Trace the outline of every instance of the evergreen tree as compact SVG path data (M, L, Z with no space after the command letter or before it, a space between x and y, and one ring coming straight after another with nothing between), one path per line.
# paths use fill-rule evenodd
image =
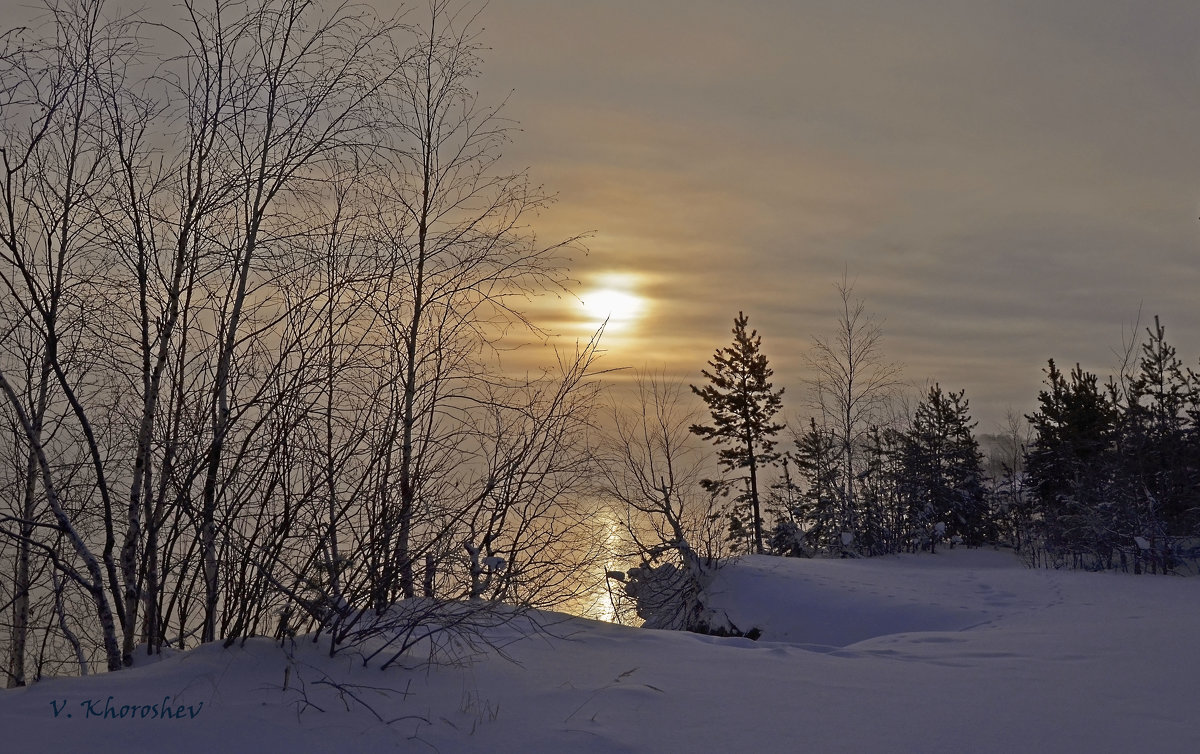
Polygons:
M711 370L701 370L708 383L702 387L691 386L692 391L703 399L711 411L712 425L691 425L690 431L716 444L720 466L728 471L737 472L744 470L744 492L736 498L731 517L731 533L736 535L745 529L747 517L751 526L755 553L763 553L763 529L758 484L758 471L780 459L773 438L784 426L773 421L781 406L783 389L774 392L770 378L774 375L761 351L761 337L753 330L747 331L748 317L740 312L734 323L732 345L718 349L709 363ZM706 485L711 489L723 487L723 482L706 479Z
M794 457L799 485L795 518L807 525L805 540L811 547L821 550L837 550L840 546L839 504L841 497L839 454L839 445L834 435L810 418L809 426L804 432L796 435Z
M905 435L898 428L874 426L868 430L863 451L863 470L860 475L857 498L860 503L859 519L861 531L860 550L870 556L897 552L902 545L906 528L907 511L903 500L898 493L897 483L901 476Z
M1119 502L1119 481L1114 474L1118 415L1112 396L1101 390L1095 375L1076 365L1068 379L1050 359L1045 382L1048 388L1039 393L1039 410L1028 416L1035 438L1026 456L1026 468L1036 513L1040 519L1045 545L1052 554L1071 558L1073 567L1085 565L1084 557L1089 554L1097 565L1111 565L1113 549L1118 543L1115 533L1128 527L1121 519L1124 508Z
M919 542L933 549L940 539L959 540L975 546L994 536L983 477L982 458L973 430L976 424L971 418L964 392L944 392L936 383L915 410L911 426L904 438L897 486L900 496L907 501L910 523Z
M1166 339L1164 326L1156 316L1132 370L1124 369L1101 390L1095 376L1076 366L1068 378L1051 361L1037 412L1028 417L1035 437L1025 457L1031 515L1049 555L1072 567L1111 568L1117 555L1123 569L1132 554L1134 572L1171 572L1175 567L1180 542L1195 535L1200 516L1200 385L1194 372L1185 368ZM1125 365L1133 361L1131 347Z
M802 526L804 492L793 476L791 470L795 465L790 456L784 454L781 460L782 478L773 483L769 492L768 512L774 517L774 524L768 535L767 549L770 553L789 557L810 557L808 537Z
M1195 509L1198 483L1195 435L1188 427L1187 408L1195 403L1197 394L1192 375L1185 371L1173 347L1165 342L1165 329L1155 316L1154 327L1147 329L1148 340L1142 344L1138 372L1129 383L1127 405L1122 417L1119 447L1121 471L1124 477L1132 536L1142 538L1134 556L1151 555L1150 566L1153 571L1161 564L1166 571L1170 560L1168 542L1171 537L1189 534L1192 527L1191 512Z

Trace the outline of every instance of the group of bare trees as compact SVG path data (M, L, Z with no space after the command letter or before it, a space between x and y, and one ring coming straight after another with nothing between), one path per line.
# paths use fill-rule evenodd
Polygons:
M563 285L565 254L577 239L540 245L527 224L548 199L522 172L506 172L500 158L511 125L470 89L480 64L476 18L443 0L433 0L417 20L380 18L360 7L293 0L188 0L173 19L121 14L102 0L50 1L33 26L0 37L0 392L0 559L7 683L18 686L73 661L83 673L98 659L112 671L130 663L134 651L327 625L356 605L382 614L395 599L413 596L503 598L527 604L559 602L578 583L562 577L563 565L587 553L564 544L591 527L574 493L593 459L584 444L593 404L595 341L534 376L508 377L498 361L508 339L538 334L519 312L525 296Z

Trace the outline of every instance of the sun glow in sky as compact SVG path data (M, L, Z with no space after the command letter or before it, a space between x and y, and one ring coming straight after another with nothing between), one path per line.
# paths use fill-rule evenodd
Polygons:
M694 382L715 348L728 344L733 317L743 310L760 334L779 386L788 385L788 415L803 422L812 338L833 333L838 303L834 283L847 273L868 309L884 323L884 355L901 363L916 394L928 380L966 391L981 432L994 431L1008 413L1033 410L1047 358L1110 375L1114 349L1137 316L1161 315L1173 347L1193 366L1200 351L1199 263L1200 235L1200 86L1197 82L1200 4L1193 0L935 1L792 2L509 0L485 6L480 89L483 104L504 99L504 115L521 125L503 157L558 197L537 219L538 237L557 240L585 233L587 251L571 261L572 295L546 296L529 307L532 320L570 345L609 320L602 339L606 368L663 368L672 378ZM371 0L384 12L399 10L401 0Z
M635 323L646 313L647 301L636 293L636 279L630 275L609 274L598 277L591 288L580 293L580 304L588 325L595 327L607 321L606 332L614 333L626 330Z

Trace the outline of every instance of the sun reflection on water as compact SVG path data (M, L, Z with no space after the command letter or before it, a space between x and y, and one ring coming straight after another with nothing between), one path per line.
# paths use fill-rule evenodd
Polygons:
M563 607L564 611L595 620L625 624L640 624L629 598L625 596L620 582L603 578L595 587ZM595 566L603 568L605 573L612 571L625 571L634 564L627 560L627 554L632 551L630 538L624 526L607 506L601 506L596 513L597 538L604 556Z

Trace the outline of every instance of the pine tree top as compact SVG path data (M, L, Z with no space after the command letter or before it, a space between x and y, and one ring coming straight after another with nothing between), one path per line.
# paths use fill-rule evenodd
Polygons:
M700 371L708 382L702 386L690 385L691 390L708 404L712 418L711 424L697 424L690 427L691 431L721 448L719 455L722 464L730 468L744 467L751 463L750 454L759 465L777 460L774 436L786 425L774 422L774 418L782 406L783 388L775 390L771 380L773 373L767 358L761 351L761 339L756 330L748 329L748 317L740 311L734 321L732 345L718 348L708 363L710 368Z

